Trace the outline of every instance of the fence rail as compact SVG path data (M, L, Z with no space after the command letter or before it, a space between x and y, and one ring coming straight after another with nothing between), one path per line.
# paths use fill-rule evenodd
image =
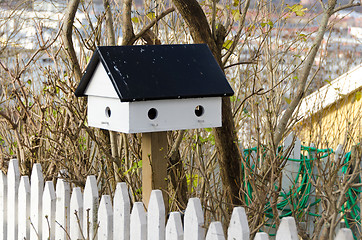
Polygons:
M52 181L44 182L43 176L40 164L34 164L30 183L28 176L20 176L17 159L11 159L9 164L7 177L3 172L0 172L0 230L0 239L87 239L114 240L118 239L145 240L179 240L183 239L192 240L240 239L244 240L250 238L250 232L244 208L236 206L233 210L229 226L225 235L221 222L212 222L206 230L204 223L204 216L200 200L196 198L189 199L183 221L179 212L172 212L168 214L167 224L165 209L161 190L154 190L151 195L147 214L142 202L134 202L132 210L126 183L117 183L113 201L109 195L102 195L99 203L97 183L95 176L88 176L83 193L80 188L76 186L71 192L70 183L58 178L55 189ZM293 217L284 217L281 222L275 238L279 240L298 239L297 228ZM336 236L335 240L353 240L351 229L341 229ZM260 232L256 234L255 240L262 240L269 239L268 234Z

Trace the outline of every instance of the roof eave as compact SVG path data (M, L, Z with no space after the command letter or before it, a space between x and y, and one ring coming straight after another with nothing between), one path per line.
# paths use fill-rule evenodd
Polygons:
M232 92L225 93L221 95L219 94L202 95L198 95L182 96L184 97L178 96L169 96L157 98L142 98L132 99L124 98L120 99L122 103L123 102L134 102L149 101L166 100L185 99L189 99L206 98L225 97L229 97L234 95L234 91L232 90L231 90Z
M100 60L98 49L93 53L93 55L86 69L83 74L83 76L77 88L74 93L76 97L82 97L86 96L84 93L87 88L88 85L97 66Z

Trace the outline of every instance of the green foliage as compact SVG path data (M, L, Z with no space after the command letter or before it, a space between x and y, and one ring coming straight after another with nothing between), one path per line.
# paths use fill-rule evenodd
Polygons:
M330 78L323 80L326 82L331 85L331 76L328 77Z
M245 117L250 118L252 117L248 110L245 108L243 108L243 113Z
M303 33L299 34L299 36L305 43L307 40L307 35L305 34L301 34Z
M201 143L203 144L208 142L212 144L213 145L215 145L215 138L214 136L210 131L208 135L206 138L204 138L200 136L199 137L200 144Z
M241 15L239 11L240 10L232 10L232 14L234 21L239 21L241 19Z
M87 149L87 141L86 137L80 137L78 140L80 149L83 151L86 151Z
M288 104L292 103L291 102L291 99L286 97L284 97L285 102Z
M187 184L187 185L191 187L191 192L194 192L194 189L197 188L199 180L199 175L197 174L189 175L191 174L186 174Z
M357 91L355 94L355 100L358 101L362 98L362 92L361 91Z
M146 16L151 20L155 19L155 13L153 12L149 12L149 14L148 12Z
M136 24L140 22L139 18L137 17L133 17L131 18L132 22Z
M223 44L223 48L227 49L228 50L229 50L233 43L233 41L231 40L226 40Z
M132 173L136 171L137 170L142 168L142 160L140 160L136 162L133 162L132 166L128 170L124 172L124 176L125 175L131 172Z
M286 8L290 10L290 11L294 13L298 16L304 16L306 11L308 10L307 8L303 8L303 5L299 4L295 4L291 6L287 4L286 3L287 7Z
M271 29L274 25L274 23L270 20L266 22L262 22L261 25L263 27L267 26L268 25Z

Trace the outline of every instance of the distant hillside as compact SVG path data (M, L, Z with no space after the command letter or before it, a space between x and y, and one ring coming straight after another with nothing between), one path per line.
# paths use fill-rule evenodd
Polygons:
M310 5L315 4L315 0L284 0L284 3L287 4L291 5L301 3L306 6ZM0 5L3 6L7 6L9 7L16 6L19 4L24 2L24 0L0 0ZM44 1L49 2L66 3L70 0L46 0ZM32 7L32 3L37 0L28 0L26 5L25 3L24 6L25 7L31 8ZM140 6L146 0L133 0L136 5ZM349 2L351 0L338 0L339 4L345 4ZM353 10L358 12L362 12L362 7L357 7L359 8L354 8ZM98 4L102 4L103 0L93 0L94 3ZM278 5L282 2L279 0L270 0L277 5ZM254 3L258 0L251 0L251 6L254 6ZM170 0L163 0L164 2L169 3L172 1ZM201 2L205 0L197 0Z

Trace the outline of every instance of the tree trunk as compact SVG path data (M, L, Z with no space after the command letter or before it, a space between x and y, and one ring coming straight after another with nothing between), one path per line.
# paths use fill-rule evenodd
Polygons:
M229 199L228 203L235 205L241 205L241 198L239 197L239 193L241 185L241 174L240 170L241 166L241 158L238 147L238 140L233 119L230 100L228 97L224 97L222 101L222 127L214 129L215 142L218 152L218 159L220 167L220 172L223 184L223 187ZM218 45L212 35L209 24L203 11L199 4L196 0L173 0L174 4L183 18L187 23L189 27L191 35L195 43L207 43L215 58L221 67L221 46Z
M241 158L238 146L238 141L237 137L234 123L232 115L230 99L225 97L224 96L222 103L222 127L214 129L215 140L215 144L217 148L218 156L218 161L220 165L220 170L221 176L223 183L223 187L226 193L229 198L228 202L234 205L241 205L242 201L240 196L241 184Z
M71 0L68 5L64 20L63 32L62 37L64 42L64 46L67 53L71 62L76 82L79 82L82 76L82 75L78 59L77 58L72 39L72 33L74 20L80 1L81 0Z

